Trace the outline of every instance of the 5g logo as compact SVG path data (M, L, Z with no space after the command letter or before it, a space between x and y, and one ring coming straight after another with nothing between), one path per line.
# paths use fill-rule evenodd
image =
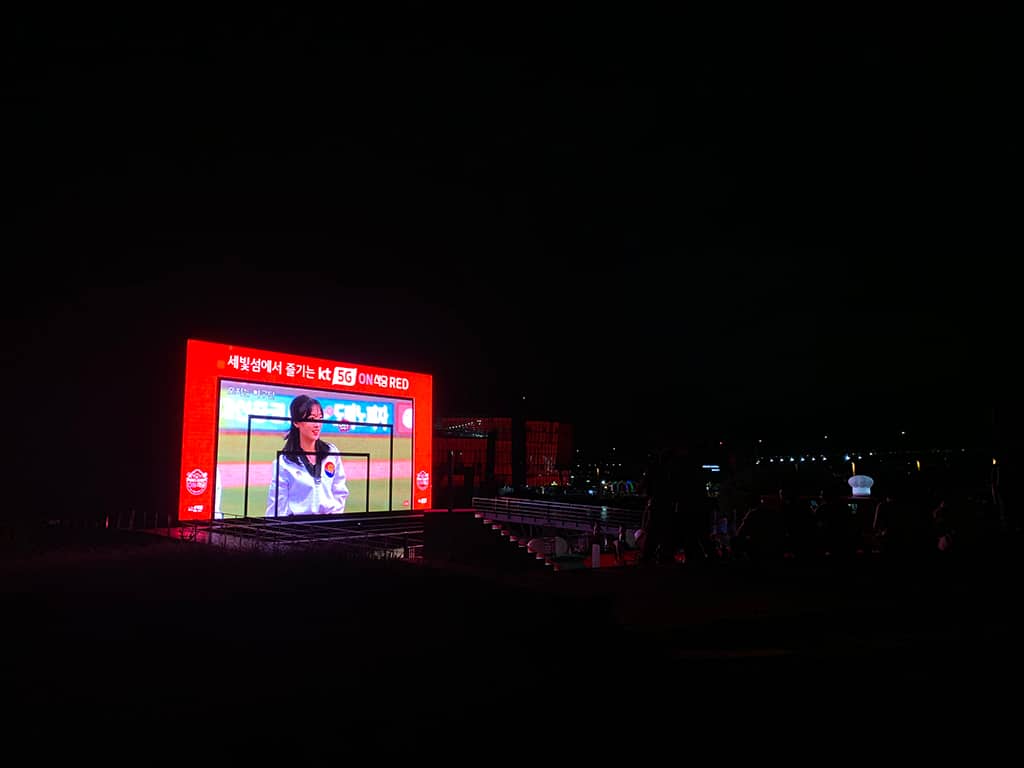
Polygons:
M357 368L335 367L332 384L343 386L355 386L357 378Z

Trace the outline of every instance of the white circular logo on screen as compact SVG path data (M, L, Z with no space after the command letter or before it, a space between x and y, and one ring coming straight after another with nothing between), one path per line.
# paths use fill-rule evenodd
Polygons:
M193 495L200 495L205 492L208 486L208 473L196 468L186 474L185 478L187 491Z
M418 489L422 491L428 487L429 483L429 474L424 470L422 470L417 473L416 478L416 484Z
M413 426L413 413L412 409L406 409L402 414L402 424L405 429L411 430Z

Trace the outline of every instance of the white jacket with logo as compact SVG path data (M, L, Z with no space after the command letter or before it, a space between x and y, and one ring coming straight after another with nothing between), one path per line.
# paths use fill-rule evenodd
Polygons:
M335 514L343 513L349 493L344 466L336 446L328 442L330 454L322 459L319 478L314 478L303 463L298 463L282 455L275 462L275 469L268 490L266 517L275 517L275 501L277 518L298 515Z

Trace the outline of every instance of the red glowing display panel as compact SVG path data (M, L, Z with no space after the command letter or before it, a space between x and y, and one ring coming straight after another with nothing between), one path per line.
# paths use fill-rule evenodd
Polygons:
M432 383L431 375L190 339L187 348L181 470L178 513L179 520L275 517L292 514L342 514L429 509L433 480L431 476ZM286 449L285 438L291 425L291 401L302 395L318 400L323 418L316 421L319 437L331 449L317 464L303 468Z

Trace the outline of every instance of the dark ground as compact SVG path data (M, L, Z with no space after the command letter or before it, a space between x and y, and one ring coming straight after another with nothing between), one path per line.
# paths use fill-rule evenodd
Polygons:
M466 754L479 764L506 758L569 761L622 754L627 760L807 756L817 761L900 754L915 759L968 745L974 760L1011 742L1020 724L1021 669L1017 559L1002 551L967 562L951 560L896 567L877 562L814 565L730 563L567 571L522 577L413 564L346 560L326 552L292 556L231 552L136 532L55 531L41 538L7 543L0 564L5 649L4 678L10 734L43 758L56 751L87 755L180 755L197 759L284 759L298 763L348 757L385 759L407 754L425 759Z

